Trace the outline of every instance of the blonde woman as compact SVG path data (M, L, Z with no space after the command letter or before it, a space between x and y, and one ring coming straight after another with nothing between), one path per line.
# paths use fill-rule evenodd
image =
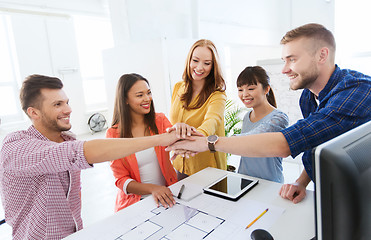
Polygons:
M170 114L170 120L173 124L178 122L187 124L196 128L196 130L206 136L213 135L224 136L224 113L226 101L225 84L220 68L217 50L213 42L205 39L201 39L194 43L187 56L186 65L183 75L183 81L176 83L173 90ZM179 156L174 159L173 164L177 172L179 180L197 172L207 167L213 167L221 169L226 169L226 153L218 152L213 153L209 152L204 152L188 158Z

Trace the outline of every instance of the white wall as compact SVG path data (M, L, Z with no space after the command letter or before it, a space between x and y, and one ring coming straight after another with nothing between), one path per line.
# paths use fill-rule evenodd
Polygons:
M12 14L11 18L19 66L20 79L23 79L31 74L40 74L60 77L65 86L64 89L71 98L70 104L74 112L73 117L71 120L73 129L77 134L85 132L88 130L86 126L85 105L81 93L83 92L78 60L75 37L72 20L67 17L57 17L23 14Z
M329 30L334 31L335 25L334 19L335 13L334 15L335 0L319 0L315 1L301 0L291 0L291 24L290 29L297 27L304 24L314 22L319 23L327 27Z
M9 9L11 11L15 10L20 12L25 11L37 11L41 13L61 13L63 14L76 12L81 13L92 15L103 15L107 13L107 6L105 0L56 0L0 0L0 8L3 10Z
M290 24L290 20L291 8L290 9L291 0L282 0L278 1L272 0L262 0L258 1L252 0L232 0L227 2L222 0L199 0L200 22L200 37L216 39L229 43L248 45L266 46L277 45L285 30L289 28ZM310 1L316 6L315 1Z
M41 74L59 77L64 82L64 89L70 98L70 104L73 110L71 121L72 125L72 129L76 134L80 134L88 132L87 121L89 115L87 114L83 96L82 79L79 70L79 65L73 21L69 14L76 12L84 12L84 14L99 15L104 15L101 1L82 1L78 3L72 0L62 1L19 1L0 1L0 10L11 17L11 26L14 36L16 53L16 57L18 61L19 79L19 86L25 77L32 74ZM26 116L24 116L24 121L0 126L0 137L3 138L8 132L27 128L30 123Z
M238 102L235 81L239 73L248 65L256 65L258 60L281 59L281 48L279 42L283 35L294 26L310 22L318 22L332 29L334 24L333 13L334 5L333 1L319 0L314 1L294 0L264 0L260 1L250 0L232 0L227 2L222 0L201 0L197 1L167 0L108 0L109 5L116 47L104 53L105 57L104 63L106 79L109 112L112 113L113 100L114 96L110 95L114 90L119 76L124 73L137 72L145 76L152 85L157 111L169 112L170 103L169 88L170 92L175 82L180 81L184 70L185 57L194 41L201 38L211 39L217 45L227 85L227 95ZM147 46L157 46L155 50ZM129 48L132 54L128 54ZM156 98L161 95L161 99Z
M66 86L65 90L70 98L73 109L72 119L73 131L78 134L88 133L86 122L88 117L82 95L82 81L79 71L78 58L72 23L69 15L78 13L99 16L110 16L112 22L115 45L115 49L104 51L104 65L108 99L107 110L112 113L114 91L118 77L127 72L138 72L148 78L152 86L157 110L167 113L169 109L171 90L172 85L181 79L184 67L185 57L192 43L198 38L208 38L216 43L222 62L223 69L227 82L227 92L233 99L235 91L234 82L240 71L247 65L255 65L258 60L281 58L279 40L290 28L309 22L320 22L332 30L334 25L334 1L324 0L278 0L233 0L229 1L217 0L85 0L81 1L69 0L20 0L6 1L0 0L0 11L11 14L14 21L13 26L16 37L16 45L21 75L21 80L26 76L33 73L49 74L62 78ZM0 126L0 138L8 131L24 127L24 123L9 127ZM62 75L60 70L66 67L73 70Z
M151 88L156 112L161 112L168 114L170 110L170 102L172 91L172 87L176 82L181 80L181 74L183 70L185 60L188 50L194 41L185 39L173 40L158 39L156 40L146 40L124 44L111 49L106 50L103 54L104 60L104 67L108 106L108 122L111 122L113 111L113 107L117 82L121 75L128 73L137 73L143 76L149 81Z

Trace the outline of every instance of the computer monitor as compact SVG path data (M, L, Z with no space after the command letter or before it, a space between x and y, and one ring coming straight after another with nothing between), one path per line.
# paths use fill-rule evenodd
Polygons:
M314 150L315 186L316 232L317 240L334 240L371 239L371 121L370 121L327 142L320 145Z

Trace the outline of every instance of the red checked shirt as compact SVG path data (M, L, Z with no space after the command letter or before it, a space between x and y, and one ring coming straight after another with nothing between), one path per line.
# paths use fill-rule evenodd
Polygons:
M57 143L49 140L32 126L28 130L11 133L5 138L0 153L0 185L2 201L5 213L5 220L13 228L13 239L61 239L82 228L80 190L80 175L81 169L90 168L84 156L83 149L83 141L76 141L70 132L63 132L61 136L66 140L62 143Z

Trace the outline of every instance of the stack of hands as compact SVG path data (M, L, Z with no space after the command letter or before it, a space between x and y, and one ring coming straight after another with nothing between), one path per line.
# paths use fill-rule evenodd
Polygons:
M174 160L178 155L188 158L195 155L200 152L206 151L208 150L206 137L201 133L196 130L197 129L184 123L177 123L167 130L168 133L174 132L177 140L171 144L166 148L166 151L174 151L174 154L170 160Z
M188 158L195 155L200 152L209 151L206 137L202 133L198 132L195 128L184 123L177 123L172 127L167 129L167 132L174 134L169 146L164 150L169 151L174 151L174 156L170 159L173 160L179 155ZM284 199L288 199L294 203L299 203L305 198L306 194L306 186L310 180L302 184L300 178L295 183L291 184L284 184L279 191L279 195Z

